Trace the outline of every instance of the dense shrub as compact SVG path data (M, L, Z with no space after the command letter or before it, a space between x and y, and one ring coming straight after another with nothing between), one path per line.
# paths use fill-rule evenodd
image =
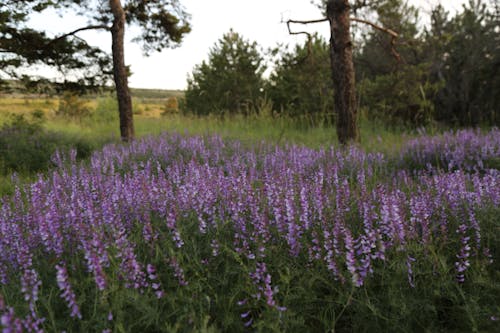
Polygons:
M22 116L15 116L11 121L3 125L0 129L0 173L5 175L11 172L17 172L33 174L34 173L44 171L54 165L51 161L51 157L57 150L66 151L72 148L76 149L79 158L83 158L88 157L95 147L91 142L82 138L65 134L48 131L44 129L40 120L31 121Z
M77 95L73 93L69 92L65 92L60 99L58 109L56 115L63 117L80 122L85 118L89 116L91 112L91 110L88 105L88 101L81 98Z
M443 81L443 85L433 100L436 106L436 119L448 124L464 126L491 125L500 126L500 77L499 73L500 53L499 43L500 37L500 19L498 2L489 2L485 0L467 1L461 11L452 16L441 6L437 6L432 12L430 28L426 32L426 55L432 64L431 73L435 80Z

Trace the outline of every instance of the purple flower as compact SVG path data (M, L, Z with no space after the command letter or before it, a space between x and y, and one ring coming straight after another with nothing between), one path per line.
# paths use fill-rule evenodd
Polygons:
M0 323L2 327L2 332L5 333L19 333L23 332L23 325L21 320L15 316L14 309L10 307L9 307L7 311L1 315L0 319Z
M176 258L173 257L168 260L170 267L174 269L174 276L178 279L179 285L184 286L188 285L188 283L185 278L183 269L180 266Z
M249 274L257 288L258 292L254 296L254 298L259 299L263 296L265 297L266 303L269 306L278 309L285 309L287 308L277 306L274 296L278 291L277 287L273 288L271 282L271 275L267 272L267 268L266 264L262 262L258 262L256 265L256 270Z
M101 292L118 282L109 280L116 276L125 286L160 297L165 296L156 267L144 260L143 255L154 254L170 266L180 286L188 284L183 268L173 255L184 243L201 240L202 263L220 256L222 247L240 258L245 265L256 266L250 273L254 302L281 311L285 308L278 306L278 288L265 259L285 244L286 255L313 268L320 264L340 283L350 280L354 286L360 286L371 276L380 259L388 265L401 254L405 254L409 286L415 286L414 246L419 246L419 261L429 260L429 245L438 250L457 244L454 262L458 282L463 282L467 271L477 257L489 262L494 259L485 247L484 232L479 218L482 208L500 206L500 171L492 169L485 171L487 159L500 157L500 130L494 129L487 133L467 130L448 133L435 137L425 136L404 144L400 164L405 170L392 170L384 154L365 153L357 147L312 149L290 145L276 146L264 143L253 147L215 137L205 138L170 134L139 139L128 145L109 145L93 154L88 165L78 164L73 154L56 153L53 159L61 167L26 186L18 185L13 196L0 199L0 284L15 284L14 279L21 278L21 300L30 311L25 318L17 320L7 304L0 304L2 318L14 331L17 324L35 330L42 326L34 311L42 281L33 261L42 255L55 264L57 285L74 318L80 315L64 259L83 260ZM185 223L193 220L198 223L196 237L184 238ZM251 313L244 319L253 325Z
M307 196L308 191L305 186L302 186L300 192L300 202L301 210L300 221L304 229L308 230L309 229L311 225L310 216L310 211L309 204Z
M218 241L214 239L214 240L211 241L212 255L212 256L217 257L219 254L219 246L220 248Z
M243 318L246 318L250 315L251 311L246 311L248 312L245 312L240 315L242 319Z
M78 304L77 304L75 295L68 280L68 275L66 266L64 262L62 262L55 266L57 272L56 277L58 286L62 293L61 296L67 303L68 306L71 311L70 314L71 317L76 317L82 320L82 316L80 312Z
M465 272L471 264L469 260L471 248L469 244L470 237L466 235L468 228L465 224L461 224L458 229L457 232L461 237L460 241L461 247L459 252L456 256L458 260L455 262L455 266L457 273L457 281L462 284L465 280Z
M134 252L134 245L128 240L126 236L126 232L124 228L121 228L116 234L117 258L121 259L120 266L120 273L125 277L126 281L126 287L131 287L137 289L143 288L147 286L146 278L144 273L143 268L139 261L138 261ZM154 268L151 264L149 268L154 270ZM151 272L150 275L154 275Z
M246 304L248 301L248 299L244 299L237 302L238 307L239 306L242 306Z
M415 288L414 279L414 275L412 267L412 263L416 261L417 260L409 255L408 255L406 260L408 279L409 285L413 288Z
M250 327L253 323L253 318L251 318L246 322L244 324L245 327Z
M149 278L152 279L156 279L156 276L154 275L156 272L156 270L154 266L150 264L147 264L146 269L147 273L149 274Z
M350 232L346 229L344 229L344 240L346 252L346 263L349 273L350 271L353 284L357 287L363 285L363 279L358 272L356 265L355 251L352 237Z

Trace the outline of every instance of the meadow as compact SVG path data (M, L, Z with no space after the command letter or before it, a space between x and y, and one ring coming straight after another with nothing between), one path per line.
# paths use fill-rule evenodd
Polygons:
M362 146L336 147L334 131L328 127L310 128L264 112L252 118L197 118L157 108L142 101L142 111L135 113L139 139L127 146L118 142L116 117L106 109L113 107L110 98L91 100L94 105L86 116L52 115L46 109L5 118L0 137L5 148L1 163L5 183L0 208L0 324L4 332L259 332L491 332L500 331L500 133L498 129L413 132L389 131L363 122ZM32 151L45 152L33 160Z

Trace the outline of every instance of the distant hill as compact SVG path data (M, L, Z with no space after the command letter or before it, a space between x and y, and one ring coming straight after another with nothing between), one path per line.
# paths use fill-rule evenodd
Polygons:
M131 88L131 91L132 97L148 99L165 99L171 97L182 98L184 95L184 91L180 90L173 90L153 89L135 88Z
M14 80L2 80L0 86L0 95L20 95L24 96L29 95L42 95L46 94L53 95L58 95L55 90L51 83L45 82L43 87L37 87L43 89L33 90L28 90L21 82ZM184 91L180 90L153 89L139 88L130 88L132 97L142 99L146 99L163 100L171 97L180 98L184 97ZM101 92L105 94L113 92L113 88L109 87L104 89L108 92ZM90 93L91 96L96 94Z

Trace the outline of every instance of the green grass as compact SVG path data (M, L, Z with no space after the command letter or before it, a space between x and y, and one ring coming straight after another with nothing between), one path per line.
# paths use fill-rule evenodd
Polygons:
M197 135L216 134L225 138L236 139L250 143L264 140L268 142L279 144L286 143L302 144L312 147L328 146L337 144L336 132L334 128L320 124L316 126L309 126L307 120L295 120L285 117L272 117L268 105L263 105L260 114L252 117L234 116L222 119L214 116L198 117L174 112L161 116L164 110L167 99L171 97L182 98L183 92L177 91L150 89L132 89L136 133L138 137L151 134L155 135L165 131L172 131ZM83 119L69 121L59 117L55 117L60 101L59 97L28 96L19 94L0 96L0 126L6 122L10 114L23 115L29 118L34 111L41 112L47 120L44 125L48 130L82 136L98 143L119 139L119 131L117 103L113 95L108 94L81 97L86 101L86 106L91 109L91 116ZM387 129L380 125L360 120L361 146L368 151L377 151L397 148L408 136L403 129Z
M237 140L247 143L255 143L263 140L270 143L279 144L289 143L309 146L314 148L337 145L337 137L335 128L330 126L306 127L293 120L285 118L275 118L264 116L245 117L241 116L227 117L223 119L213 116L200 117L180 114L171 114L160 117L150 117L138 115L134 117L136 136L141 137L147 135L156 135L166 131L194 135L218 135L224 138ZM68 133L78 133L84 136L99 138L115 139L119 138L119 124L117 118L103 122L99 119L88 119L80 123L69 123L62 119L53 119L45 125L47 129ZM368 151L385 151L399 148L402 143L416 134L406 133L402 130L392 130L374 127L362 120L360 127L361 139L361 146Z
M91 109L90 115L82 118L71 118L56 116L60 101L57 97L52 98L36 96L13 95L0 97L0 127L7 126L18 117L22 117L27 124L38 123L44 131L35 135L37 142L44 142L43 150L33 145L33 139L26 133L20 136L7 138L11 146L7 155L0 157L0 194L12 193L13 187L10 174L15 171L19 179L29 181L39 172L43 172L51 167L49 160L52 153L57 149L67 149L72 146L85 151L84 156L88 156L89 149L97 149L110 142L119 142L120 137L117 104L111 95L87 96L84 104ZM303 122L285 117L271 116L269 111L264 107L260 114L249 117L235 116L222 118L214 116L201 117L179 113L169 113L162 116L162 98L169 96L179 97L181 92L133 89L134 119L136 136L157 135L163 132L174 132L191 135L218 135L226 139L235 139L249 145L263 141L275 144L297 144L317 148L338 144L335 127L320 125L313 127ZM387 152L394 151L410 136L401 129L386 129L381 126L360 121L361 145L365 150Z

